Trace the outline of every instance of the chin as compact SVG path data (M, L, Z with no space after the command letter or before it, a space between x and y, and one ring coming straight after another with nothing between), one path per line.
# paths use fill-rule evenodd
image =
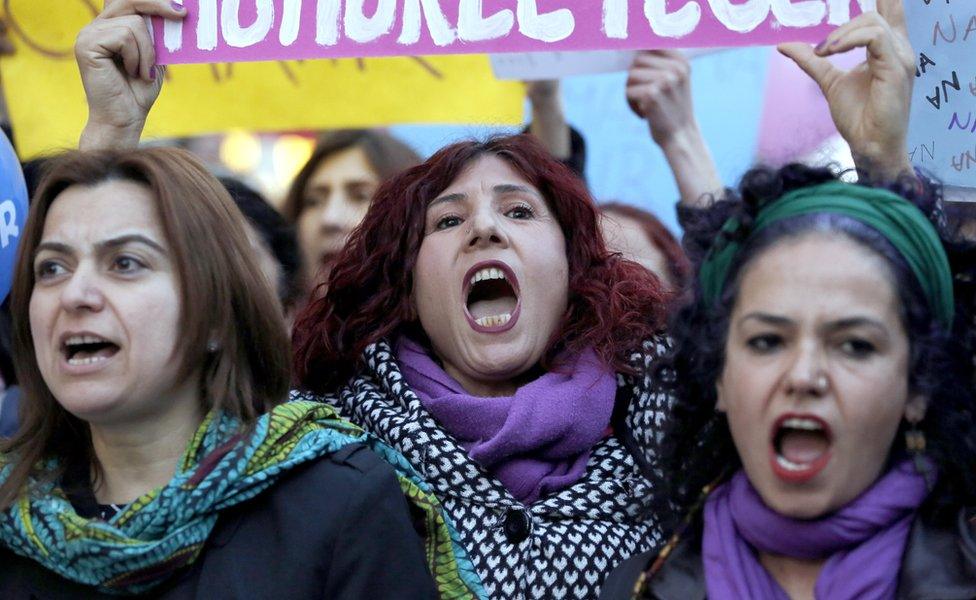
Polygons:
M830 490L823 485L818 485L814 483L802 486L793 486L774 481L768 486L755 486L758 492L767 506L782 515L791 518L809 520L816 519L833 511L836 505L833 501L833 495Z

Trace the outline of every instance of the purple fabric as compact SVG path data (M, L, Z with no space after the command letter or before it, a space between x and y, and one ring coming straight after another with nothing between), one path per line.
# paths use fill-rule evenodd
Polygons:
M400 338L396 350L404 378L432 415L468 452L470 457L497 479L521 502L529 504L550 493L568 487L583 477L592 447L605 437L613 409L616 390L616 376L590 349L566 364L565 372L549 372L518 389L513 397L481 397L471 396L431 358L423 347L408 338Z
M855 500L830 515L814 520L803 520L786 517L767 507L744 473L740 471L726 484L715 490L707 500L704 513L703 559L709 600L748 598L762 600L789 600L784 591L759 562L756 551L804 559L827 559L815 585L814 598L835 600L895 598L900 567L909 532L917 510L928 494L925 478L917 472L911 460L898 464Z

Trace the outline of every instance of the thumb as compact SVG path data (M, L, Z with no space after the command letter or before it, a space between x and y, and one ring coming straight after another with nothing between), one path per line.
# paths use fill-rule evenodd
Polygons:
M802 70L816 82L825 94L833 82L842 72L827 59L817 55L812 47L804 43L788 43L779 45L777 49L780 53L793 61Z

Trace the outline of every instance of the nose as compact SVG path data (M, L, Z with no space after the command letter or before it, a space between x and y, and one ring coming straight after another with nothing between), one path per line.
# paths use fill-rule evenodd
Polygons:
M352 230L358 224L357 213L354 209L350 200L344 196L342 192L336 192L325 202L320 214L320 227L323 233L339 233Z
M499 222L499 215L493 210L486 207L479 210L470 217L468 221L469 226L467 244L468 249L480 249L495 246L502 248L508 247L509 240L504 230L503 224Z
M86 311L97 312L104 308L104 297L98 276L83 266L75 271L65 283L61 291L61 305L68 312Z
M815 343L809 342L799 344L792 363L786 376L787 393L792 396L803 398L806 397L821 398L829 391L830 382L825 366L823 349Z

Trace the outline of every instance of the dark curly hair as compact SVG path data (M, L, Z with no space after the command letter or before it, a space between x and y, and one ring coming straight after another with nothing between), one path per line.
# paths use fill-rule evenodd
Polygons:
M730 313L733 309L743 267L779 241L814 230L836 232L884 257L901 301L903 319L910 342L909 384L912 391L931 398L925 419L920 426L928 441L927 452L939 470L939 481L924 511L931 516L949 518L952 509L972 503L976 494L976 417L973 388L973 276L976 266L973 247L949 240L941 207L941 188L935 184L909 177L886 187L917 205L938 228L948 253L955 278L956 319L952 332L945 332L931 312L921 288L907 264L884 237L870 227L847 217L824 214L805 215L779 222L748 238L731 269L720 302L708 308L701 299L700 283L695 282L694 297L675 316L671 330L675 347L670 363L677 399L659 448L663 467L653 475L663 491L659 514L682 514L694 504L704 487L733 473L741 465L724 415L716 412L716 382L722 373ZM763 167L748 171L738 190L702 209L684 209L680 215L686 230L685 247L697 270L727 220L734 217L744 224L740 237L747 236L760 206L790 191L839 178L835 170L792 164L777 170ZM891 457L904 451L903 436L897 436Z
M633 372L628 356L662 328L665 320L665 295L656 277L637 264L608 252L598 226L598 212L583 182L528 134L494 138L485 142L461 142L442 149L423 164L405 171L384 183L377 191L368 212L336 260L324 296L312 301L298 318L293 335L295 369L300 386L321 393L334 390L359 370L362 353L369 344L407 332L423 343L427 340L409 307L417 255L422 244L427 206L468 167L484 155L501 158L542 193L565 235L569 274L569 304L540 365L550 370L558 353L593 348L606 364L621 372Z

